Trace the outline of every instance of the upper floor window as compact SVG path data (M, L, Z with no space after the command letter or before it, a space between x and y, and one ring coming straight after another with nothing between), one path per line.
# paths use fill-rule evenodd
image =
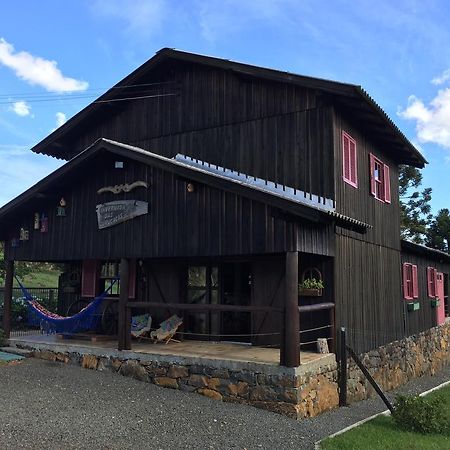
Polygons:
M408 300L411 300L419 297L418 286L418 275L417 266L410 263L403 263L403 297Z
M389 167L376 157L372 154L370 154L370 173L371 193L374 197L383 202L391 203L390 175Z
M428 297L432 298L436 298L437 294L437 288L436 290L437 280L437 269L433 267L427 267L427 287Z
M342 134L343 161L343 178L345 182L356 188L358 184L357 181L357 162L356 145L356 141L349 135L343 131Z

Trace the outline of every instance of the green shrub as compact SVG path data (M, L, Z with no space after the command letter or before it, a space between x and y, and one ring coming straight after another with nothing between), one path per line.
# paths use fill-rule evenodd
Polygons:
M299 283L299 289L303 288L304 289L322 289L324 288L324 284L322 280L314 278L308 278Z
M397 425L401 428L407 431L419 432L424 434L437 433L442 433L449 425L444 412L445 399L441 397L428 398L408 395L409 396L398 395L395 400L393 418Z

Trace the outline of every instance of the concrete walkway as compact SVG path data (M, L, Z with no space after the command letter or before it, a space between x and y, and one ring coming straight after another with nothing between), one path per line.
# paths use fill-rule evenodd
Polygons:
M298 422L276 414L241 405L217 402L204 397L166 389L107 372L92 371L75 366L32 359L27 359L18 364L0 367L0 449L6 449L106 449L280 449L314 449L314 442L355 422L384 409L382 402L376 399L365 401L349 407L330 412L319 417ZM450 379L450 367L434 377L428 377L417 380L403 388L401 392L421 392Z

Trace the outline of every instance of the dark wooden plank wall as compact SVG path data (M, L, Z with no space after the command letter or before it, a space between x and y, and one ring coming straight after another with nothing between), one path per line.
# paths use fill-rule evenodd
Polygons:
M89 126L83 129L79 127L66 138L65 144L72 156L83 150L98 138L104 137L135 145L156 153L170 157L182 153L223 166L330 198L334 195L333 164L333 140L331 108L323 105L326 101L314 91L297 86L247 77L231 72L199 65L174 62L161 67L138 82L145 83L156 81L175 81L176 85L159 88L161 92L178 92L178 96L115 103L91 121Z
M17 236L21 226L30 229L30 240L22 243L19 248L8 247L8 257L18 260L76 260L90 258L99 259L177 257L220 255L243 255L273 253L296 250L317 254L333 255L333 230L331 226L302 223L281 218L268 206L231 193L196 184L194 193L187 193L185 181L170 173L131 161L125 161L125 170L114 169L114 157L108 153L101 155L86 167L74 174L75 180L67 177L67 186L62 185L47 193L46 207L35 207L40 212L45 212L49 217L49 233L43 233L33 230L33 209L11 226L11 238ZM97 204L120 199L145 200L149 202L149 214L103 230L98 230L95 208ZM97 195L98 188L137 180L147 181L150 186L148 190L139 188L132 192L115 195L109 193ZM67 200L67 217L56 217L56 208L62 195Z
M450 264L446 264L438 261L434 258L423 255L419 255L410 251L402 250L402 263L410 263L418 266L418 276L419 298L413 301L420 303L420 310L408 313L406 306L408 301L403 299L403 292L400 294L404 304L406 320L406 329L407 335L412 335L428 329L436 325L436 308L431 306L431 300L428 296L427 283L427 267L435 267L438 271L448 275L450 272Z
M335 279L336 329L343 326L349 329L349 342L358 353L369 350L404 336L403 302L401 296L401 256L399 251L342 235L336 235Z
M352 119L336 109L334 117L335 163L336 178L335 182L336 190L336 208L338 212L372 225L374 229L368 230L367 234L361 236L355 233L341 230L343 234L394 249L400 250L400 211L398 189L398 164L390 154L390 149L380 146L365 132L364 125L353 118ZM391 204L383 203L370 194L370 179L369 152L373 154L390 167ZM346 131L356 140L357 150L357 163L358 185L357 189L343 181L342 142L342 131Z

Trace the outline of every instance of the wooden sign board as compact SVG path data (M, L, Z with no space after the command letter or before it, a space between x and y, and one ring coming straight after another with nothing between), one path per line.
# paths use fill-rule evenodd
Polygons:
M148 204L147 202L132 200L122 200L120 201L114 201L97 205L96 208L98 224L99 229L104 229L129 220L141 215L148 214Z

